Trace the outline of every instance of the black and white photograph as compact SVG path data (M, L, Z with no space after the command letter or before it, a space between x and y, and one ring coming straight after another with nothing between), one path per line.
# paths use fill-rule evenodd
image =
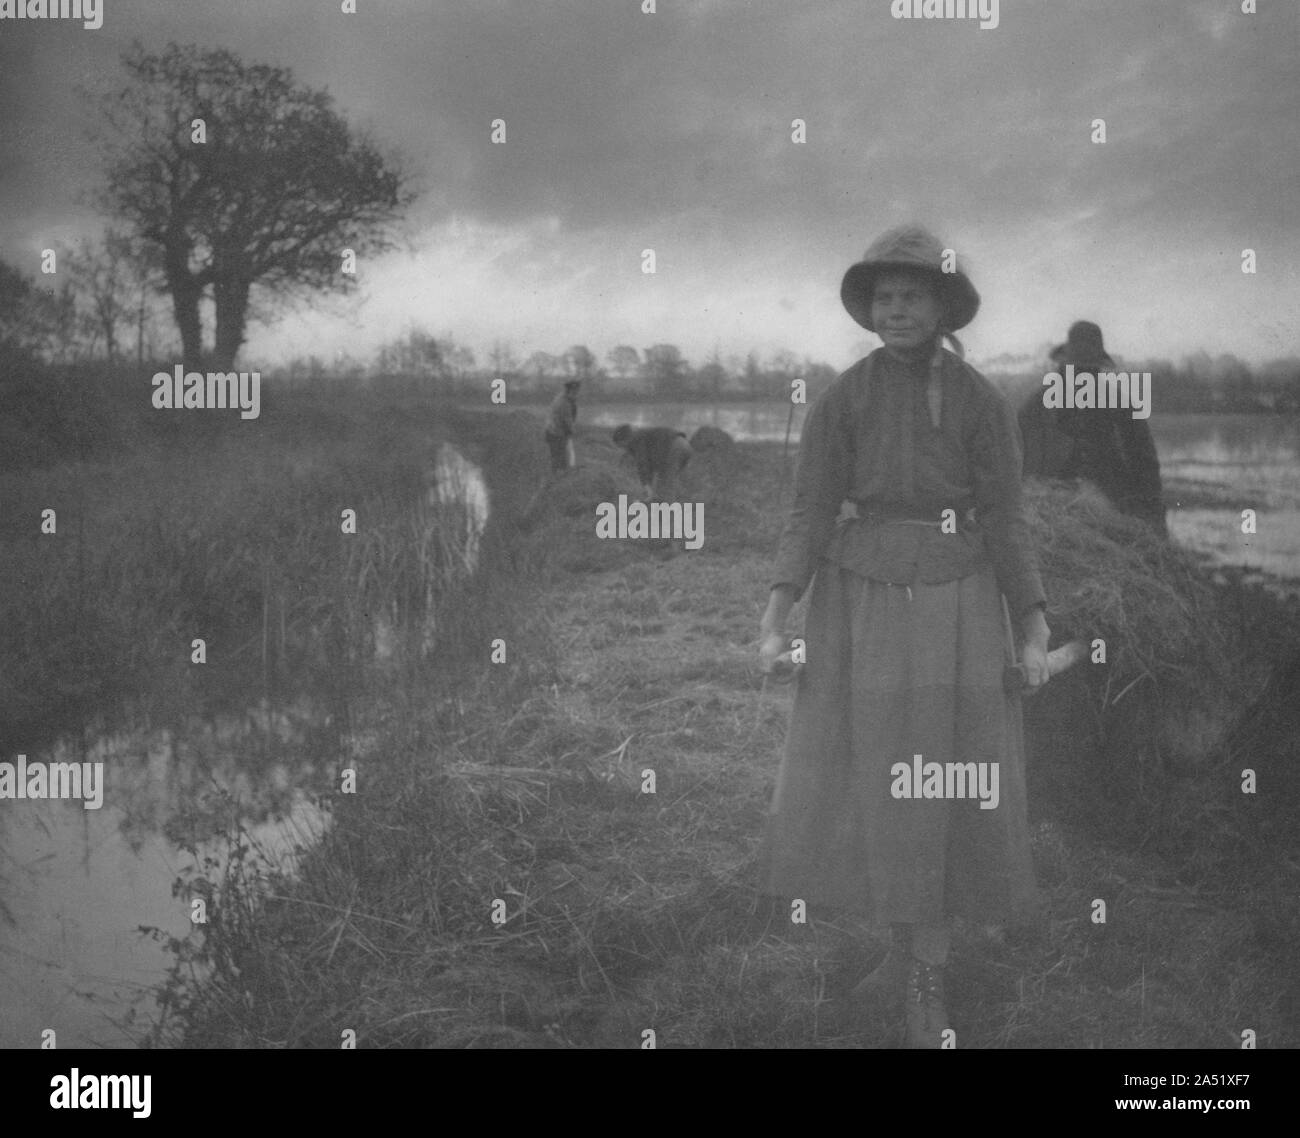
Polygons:
M1248 1113L1252 1054L1300 1047L1300 6L1279 0L0 0L0 1047L73 1053L22 1093L40 1105L148 1118L164 1077L115 1077L138 1051L620 1049L1121 1052L1123 1074L1092 1087L1104 1113ZM901 1083L937 1061L897 1057L875 1074Z

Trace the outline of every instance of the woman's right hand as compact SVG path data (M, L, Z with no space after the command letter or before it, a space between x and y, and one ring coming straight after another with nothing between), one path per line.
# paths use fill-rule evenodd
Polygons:
M760 670L764 676L780 676L788 673L789 657L784 662L778 659L790 650L790 641L786 634L780 630L784 628L794 602L794 587L788 584L780 584L771 588L767 607L760 622L759 649Z

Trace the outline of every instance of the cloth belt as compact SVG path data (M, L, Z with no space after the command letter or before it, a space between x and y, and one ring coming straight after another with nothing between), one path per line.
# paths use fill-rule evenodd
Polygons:
M860 501L852 501L857 520L871 525L886 524L912 524L938 527L943 524L942 510L937 517L933 514L926 516L915 510L883 508ZM969 507L964 510L957 510L958 525L962 528L971 528L978 524L975 507Z

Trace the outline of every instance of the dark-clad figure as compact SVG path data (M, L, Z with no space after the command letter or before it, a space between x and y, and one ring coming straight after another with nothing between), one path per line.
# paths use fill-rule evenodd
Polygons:
M546 428L544 433L550 454L552 470L559 473L571 467L571 443L577 416L577 393L580 386L580 380L573 379L565 382L563 392L555 397L550 406Z
M662 427L636 428L624 423L613 431L613 441L633 457L639 478L649 495L658 499L672 499L675 495L678 477L692 455L692 448L684 433Z
M1041 392L1034 392L1018 412L1024 444L1024 474L1061 479L1086 479L1096 484L1118 511L1142 519L1162 536L1168 536L1159 463L1153 438L1146 419L1134 419L1128 408L1045 408ZM1087 321L1077 321L1069 330L1067 342L1058 346L1049 354L1055 368L1063 374L1067 364L1073 364L1076 373L1116 369L1116 364L1105 351L1100 326Z

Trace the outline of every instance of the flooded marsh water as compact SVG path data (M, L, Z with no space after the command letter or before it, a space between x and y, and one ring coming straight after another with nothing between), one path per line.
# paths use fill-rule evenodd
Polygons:
M340 757L351 746L339 723L332 697L323 691L276 707L264 700L239 713L173 715L168 725L127 723L86 737L66 735L50 747L32 747L27 763L102 763L104 797L99 809L87 809L81 800L10 799L0 802L0 1047L40 1047L44 1032L54 1031L58 1047L136 1047L158 1015L154 993L174 959L164 948L166 939L196 936L191 920L192 881L220 882L235 833L249 842L255 867L292 874L298 855L317 841L330 823L324 803L337 789ZM466 577L476 571L491 504L482 471L445 441L438 447L426 478L425 496L412 506L408 532L434 552L420 562L432 573L450 561L453 574ZM379 613L374 630L374 657L392 656L395 630ZM0 758L17 765L17 753Z

